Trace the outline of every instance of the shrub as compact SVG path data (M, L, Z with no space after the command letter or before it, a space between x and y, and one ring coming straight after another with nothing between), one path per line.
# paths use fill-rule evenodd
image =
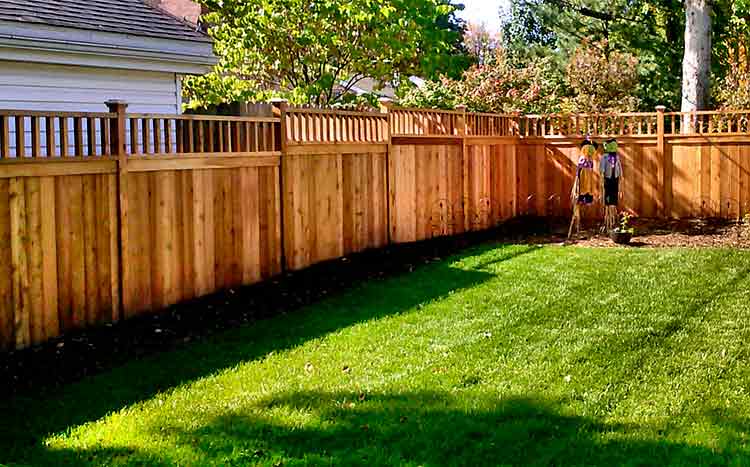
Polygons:
M725 76L717 85L715 94L715 98L721 109L726 110L744 110L750 108L750 57L748 57L748 45L740 43L729 50L728 65L728 70Z
M442 78L437 81L427 81L420 87L412 87L398 100L398 104L403 107L424 108L451 110L455 108L460 102L456 81L446 78Z
M406 107L452 109L461 104L466 105L469 111L478 112L510 113L514 112L535 113L560 111L565 89L564 76L551 60L547 58L530 63L523 67L512 67L502 52L497 50L495 59L485 64L475 65L464 73L461 80L442 79L438 81L427 81L421 88L408 91L399 101L399 105Z
M639 105L639 99L635 96L639 79L637 69L638 61L636 57L630 54L609 49L609 44L605 39L594 43L584 42L575 52L569 62L567 69L567 80L573 94L565 103L566 110L572 112L587 112L591 113L635 111Z
M460 104L466 104L468 111L479 112L508 113L516 112L540 114L578 112L612 112L637 110L640 100L635 96L638 86L637 59L630 54L609 50L606 40L593 43L587 43L577 49L564 70L550 57L532 60L521 66L513 66L502 50L496 51L495 59L485 64L475 65L464 73L461 80L444 79L426 83L422 88L409 91L398 103L403 106L414 107L451 109Z
M550 57L530 62L522 67L513 67L500 52L497 58L492 64L473 67L464 73L463 80L457 84L457 90L470 111L505 113L519 112L526 113L550 113L560 111L563 98L567 92L564 77Z

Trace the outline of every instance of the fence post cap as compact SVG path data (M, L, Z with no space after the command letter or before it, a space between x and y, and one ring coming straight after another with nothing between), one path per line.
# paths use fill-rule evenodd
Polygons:
M464 113L467 109L467 106L464 104L460 104L456 106L456 110L460 111L464 111Z
M285 107L289 105L289 101L287 99L281 98L271 98L269 102L273 107L278 108Z
M381 106L388 107L393 106L394 104L394 100L388 97L381 97L377 99Z
M656 108L657 112L665 112L666 110L666 106L662 105L657 105Z
M288 100L283 98L273 98L269 100L269 101L273 108L274 117L280 117L284 111L285 112L288 105Z
M127 108L128 104L125 100L117 99L112 99L105 101L105 105L111 110L109 111L116 111L117 107Z

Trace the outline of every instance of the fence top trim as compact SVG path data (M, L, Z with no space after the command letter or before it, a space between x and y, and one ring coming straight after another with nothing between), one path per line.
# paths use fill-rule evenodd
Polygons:
M127 113L125 118L136 119L159 119L182 120L211 121L228 121L251 122L278 122L281 120L276 117L222 116L208 115L185 115L159 114L137 113ZM111 115L116 116L116 114L112 114Z
M529 119L560 118L582 117L587 118L603 118L634 117L656 117L660 114L657 112L628 112L624 113L566 113L544 114L522 114L521 117Z
M514 114L501 114L497 113L479 112L467 112L466 115L469 116L493 117L504 118L515 118L519 116L521 116L521 114L516 115Z
M70 118L114 118L118 115L116 113L100 112L61 112L51 111L47 112L43 111L13 110L0 110L0 117L55 117Z
M464 112L455 110L433 109L416 108L398 107L390 107L388 112L408 112L417 113L415 112L424 113L451 114L454 115L464 115Z
M720 110L716 111L700 111L678 112L665 112L665 116L682 116L705 115L745 115L750 114L750 110Z
M321 109L298 107L288 107L286 110L287 114L291 113L304 114L342 116L370 117L387 119L387 114L385 113L374 111L353 111L330 109Z

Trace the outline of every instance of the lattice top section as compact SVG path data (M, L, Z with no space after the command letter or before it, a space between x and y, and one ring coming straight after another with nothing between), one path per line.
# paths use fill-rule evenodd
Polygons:
M286 137L288 142L293 143L384 143L388 141L388 118L387 114L375 112L359 112L305 108L288 108L286 112Z

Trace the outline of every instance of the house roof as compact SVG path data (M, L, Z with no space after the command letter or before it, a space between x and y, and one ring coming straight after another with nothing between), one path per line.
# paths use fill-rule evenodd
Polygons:
M149 5L143 0L0 0L0 21L8 21L31 24L36 24L141 36L146 36L170 39L206 42L210 41L207 36L192 26L165 12Z

